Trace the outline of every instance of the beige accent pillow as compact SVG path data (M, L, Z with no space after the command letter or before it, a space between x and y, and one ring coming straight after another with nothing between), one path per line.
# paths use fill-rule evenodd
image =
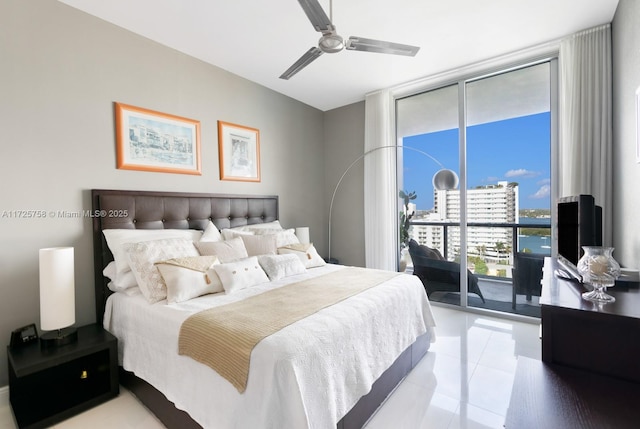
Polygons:
M244 235L240 238L242 239L247 252L248 256L269 255L277 255L276 235Z
M248 254L243 241L242 238L238 237L230 240L215 242L199 242L195 243L196 247L200 254L204 256L209 255L213 255L217 256L221 263L226 263L241 259L248 257Z
M290 276L306 272L306 268L297 255L291 254L283 254L281 255L267 255L259 256L258 260L261 266L268 276L271 281L278 280Z
M284 247L278 248L278 254L296 254L306 268L312 268L326 265L325 261L317 252L312 243L305 244L301 243L297 244L292 244Z
M161 261L181 257L186 257L199 256L198 252L191 240L177 238L175 239L164 239L125 244L131 269L134 274L139 287L148 302L155 303L166 298L167 294L165 281L154 263Z
M226 293L231 293L269 281L269 279L259 264L257 257L254 256L235 262L224 264L214 265L213 269L215 270L219 277Z
M217 256L197 256L193 257L168 259L170 260L157 262L156 265L166 284L167 292L167 302L169 304L182 302L207 294L223 292L224 290L217 273L213 270L213 266L220 263Z

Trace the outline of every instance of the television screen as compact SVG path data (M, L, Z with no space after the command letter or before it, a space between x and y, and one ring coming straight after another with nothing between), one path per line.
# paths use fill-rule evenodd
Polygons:
M559 198L557 208L557 220L558 254L575 265L583 254L582 246L602 246L602 211L601 207L595 205L595 201L592 195L581 195L577 196Z

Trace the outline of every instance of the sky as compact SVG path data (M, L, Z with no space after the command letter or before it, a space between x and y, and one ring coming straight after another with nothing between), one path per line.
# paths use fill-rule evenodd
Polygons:
M520 209L550 208L550 112L467 127L467 189L490 184L495 184L499 181L519 182ZM433 208L433 192L432 177L441 167L424 155L412 150L403 150L404 191L416 191L418 197L414 201L418 210L427 210ZM425 152L431 155L447 168L453 170L460 176L458 130L454 129L404 138L403 144Z

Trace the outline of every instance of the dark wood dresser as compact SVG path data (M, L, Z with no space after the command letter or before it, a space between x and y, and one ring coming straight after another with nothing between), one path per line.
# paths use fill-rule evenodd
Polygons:
M574 429L634 429L640 427L640 331L640 289L637 284L620 282L606 292L616 297L616 303L598 304L582 299L581 294L587 290L581 283L556 278L554 271L558 266L555 260L547 257L543 270L542 293L540 298L542 331L542 361L519 357L510 403L505 422L505 429L553 428Z
M553 274L558 265L554 259L546 258L543 272L543 285L540 299L542 324L542 361L567 366L640 383L640 289L637 283L619 282L606 292L617 298L614 303L598 304L582 299L581 294L587 290L581 283L558 278Z

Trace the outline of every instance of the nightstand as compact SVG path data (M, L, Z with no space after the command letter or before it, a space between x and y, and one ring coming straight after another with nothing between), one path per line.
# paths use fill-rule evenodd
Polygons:
M15 349L8 348L9 388L10 400L16 421L20 428L44 428L90 408L117 396L119 392L117 357L117 339L98 324L79 327L77 342L56 348L48 349L41 349L39 342Z

